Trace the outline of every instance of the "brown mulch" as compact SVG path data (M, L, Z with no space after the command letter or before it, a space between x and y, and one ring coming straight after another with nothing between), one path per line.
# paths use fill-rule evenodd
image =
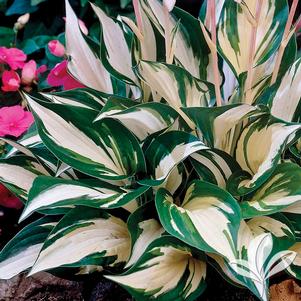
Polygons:
M270 289L270 301L301 301L301 288L293 279L289 279L282 282L278 284L272 285Z

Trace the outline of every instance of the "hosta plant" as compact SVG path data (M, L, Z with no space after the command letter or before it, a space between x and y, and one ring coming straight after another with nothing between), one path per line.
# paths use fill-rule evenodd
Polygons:
M174 1L134 0L136 21L123 17L112 19L99 7L91 5L100 22L101 32L99 43L82 34L70 4L66 0L66 49L69 73L87 88L54 93L29 94L21 92L35 118L35 125L20 141L4 140L12 146L0 163L0 180L24 201L25 207L20 219L32 221L4 247L0 255L0 277L7 279L28 270L30 276L43 270L64 277L105 277L120 284L137 300L196 300L206 287L206 266L211 265L233 284L249 289L262 300L268 300L268 278L284 270L295 278L301 278L301 203L300 132L301 60L297 55L293 20L298 0L290 8L285 0L204 1L199 20L174 6Z

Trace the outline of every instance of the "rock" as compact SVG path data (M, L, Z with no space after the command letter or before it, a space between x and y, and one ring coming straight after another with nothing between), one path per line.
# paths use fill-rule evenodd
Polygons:
M282 282L278 284L272 285L270 289L270 301L301 301L301 288L293 279L289 279Z
M82 292L82 284L77 282L70 281L58 278L51 275L43 272L44 273L39 273L31 277L26 277L26 275L22 274L13 278L9 280L0 280L0 301L39 301L43 300L52 301L83 301Z

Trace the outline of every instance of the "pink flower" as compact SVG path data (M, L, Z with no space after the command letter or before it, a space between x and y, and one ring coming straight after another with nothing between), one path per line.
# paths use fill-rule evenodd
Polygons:
M65 52L65 48L64 45L57 40L53 40L48 43L49 52L55 56L60 57L64 56Z
M47 70L47 66L45 65L41 65L38 69L36 62L33 60L28 61L30 62L25 63L25 64L22 70L21 76L21 80L22 84L29 86L36 80L37 80L39 74L44 72Z
M5 63L9 65L11 69L15 70L24 66L24 62L26 61L27 57L22 50L16 48L12 48L0 47L0 63Z
M10 135L11 136L18 137L28 130L28 128L33 124L34 120L32 113L24 110L20 105L15 105L17 106L5 107L1 108L0 111L0 136Z
M2 77L3 86L1 87L3 91L7 92L16 91L19 89L20 85L20 80L19 74L12 70L8 71L7 70L3 72Z
M67 71L67 61L65 60L55 66L50 72L47 78L47 81L50 86L56 87L63 86L64 90L69 90L77 88L83 88L84 86L70 75Z
M37 73L37 65L35 61L33 60L28 61L30 62L25 63L25 64L22 70L21 77L22 84L30 86L35 79L36 79Z
M23 206L22 202L7 189L4 185L0 184L0 206L3 206L8 208L21 209Z
M88 29L85 24L82 20L78 19L79 26L81 30L84 35L88 35L89 32ZM64 17L63 18L66 22L66 17Z

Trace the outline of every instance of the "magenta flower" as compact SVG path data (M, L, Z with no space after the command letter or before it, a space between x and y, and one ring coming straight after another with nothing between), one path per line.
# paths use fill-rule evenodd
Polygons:
M53 40L48 43L48 48L51 54L58 57L63 57L65 53L65 49L64 45L57 40Z
M32 113L24 110L21 106L17 105L16 106L6 107L1 108L0 111L0 136L4 136L8 135L16 137L18 137L28 130L28 128L33 124L34 120Z
M24 65L27 58L26 54L21 50L16 48L12 48L0 47L0 63L5 63L9 65L11 69L15 70L19 68L23 68Z
M63 86L64 90L69 90L77 88L83 88L84 86L70 75L67 71L67 61L65 60L55 66L50 72L47 78L47 81L50 86L56 87Z
M3 86L1 88L3 91L8 92L16 91L19 89L21 80L17 72L16 72L12 70L8 71L7 70L3 72L2 77Z

